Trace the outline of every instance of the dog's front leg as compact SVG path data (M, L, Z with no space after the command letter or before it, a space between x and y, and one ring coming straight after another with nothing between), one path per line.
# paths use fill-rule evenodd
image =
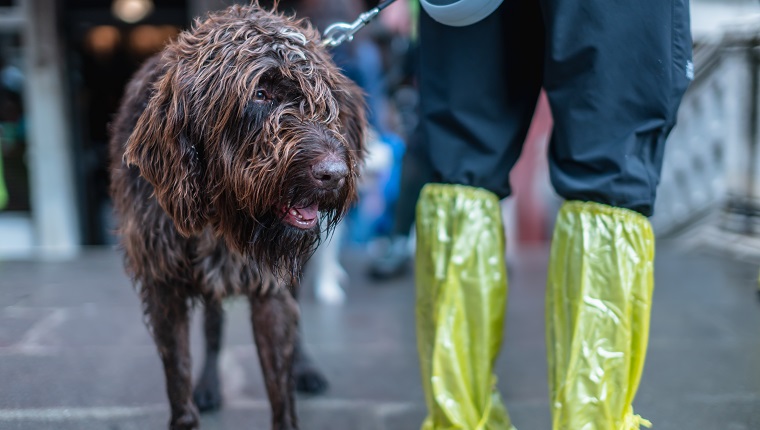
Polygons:
M297 304L292 295L284 288L278 288L264 296L252 296L250 300L251 304L251 315L255 340L272 413L272 430L293 430L298 429L294 398L293 362L298 334L298 324L299 312Z
M315 395L324 393L328 389L329 383L319 368L313 362L304 345L302 332L299 329L298 338L295 345L293 372L295 382L296 390L302 393ZM295 282L291 288L291 292L297 303L301 287L301 282Z
M222 402L218 366L218 362L222 339L224 320L224 313L221 300L215 297L205 297L204 302L204 331L206 347L205 361L202 372L193 393L194 402L200 411L209 411L219 409Z
M186 430L197 429L199 425L199 414L191 398L191 360L189 348L189 323L187 298L177 295L173 291L166 289L167 295L159 292L161 287L149 286L143 292L143 297L145 309L152 331L153 337L163 363L166 381L166 387L171 409L171 420L169 426L169 430Z

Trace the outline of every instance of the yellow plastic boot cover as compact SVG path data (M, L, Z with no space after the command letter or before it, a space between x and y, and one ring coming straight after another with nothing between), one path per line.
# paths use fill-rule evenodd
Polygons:
M498 198L487 190L459 185L429 184L423 188L417 205L416 286L416 322L422 381L429 413L422 430L513 430L510 419L498 393L492 369L501 345L507 290L504 238Z
M648 340L653 283L654 238L649 221L636 212L595 203L571 201L564 204L558 216L552 241L547 287L546 314L549 387L554 430L628 430L651 426L650 422L633 414L632 405L642 374Z

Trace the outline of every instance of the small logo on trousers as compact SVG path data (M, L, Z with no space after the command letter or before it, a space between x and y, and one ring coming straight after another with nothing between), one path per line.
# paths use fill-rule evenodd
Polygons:
M687 79L692 80L694 79L694 66L692 61L687 61L686 64L685 70Z

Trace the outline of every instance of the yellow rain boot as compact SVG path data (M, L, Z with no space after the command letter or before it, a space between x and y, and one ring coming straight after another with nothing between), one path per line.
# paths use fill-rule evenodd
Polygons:
M549 389L554 430L632 430L651 426L650 422L633 413L632 405L641 377L647 348L653 287L654 236L647 218L633 211L595 203L571 201L564 204L558 216L552 241L547 288L546 312Z
M428 411L428 416L422 426L422 430L514 430L496 387L496 378L491 371L501 345L507 293L504 236L497 196L483 189L458 185L428 184L423 188L417 206L416 229L416 323L422 379Z

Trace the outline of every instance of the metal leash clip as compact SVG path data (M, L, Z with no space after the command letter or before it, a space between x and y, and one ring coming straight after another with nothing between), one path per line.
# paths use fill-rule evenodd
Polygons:
M357 32L372 20L380 12L380 8L376 7L374 8L359 15L359 16L355 21L350 24L342 22L331 24L325 31L323 35L324 38L323 43L324 46L335 47L347 41L350 42L353 38L355 33Z

